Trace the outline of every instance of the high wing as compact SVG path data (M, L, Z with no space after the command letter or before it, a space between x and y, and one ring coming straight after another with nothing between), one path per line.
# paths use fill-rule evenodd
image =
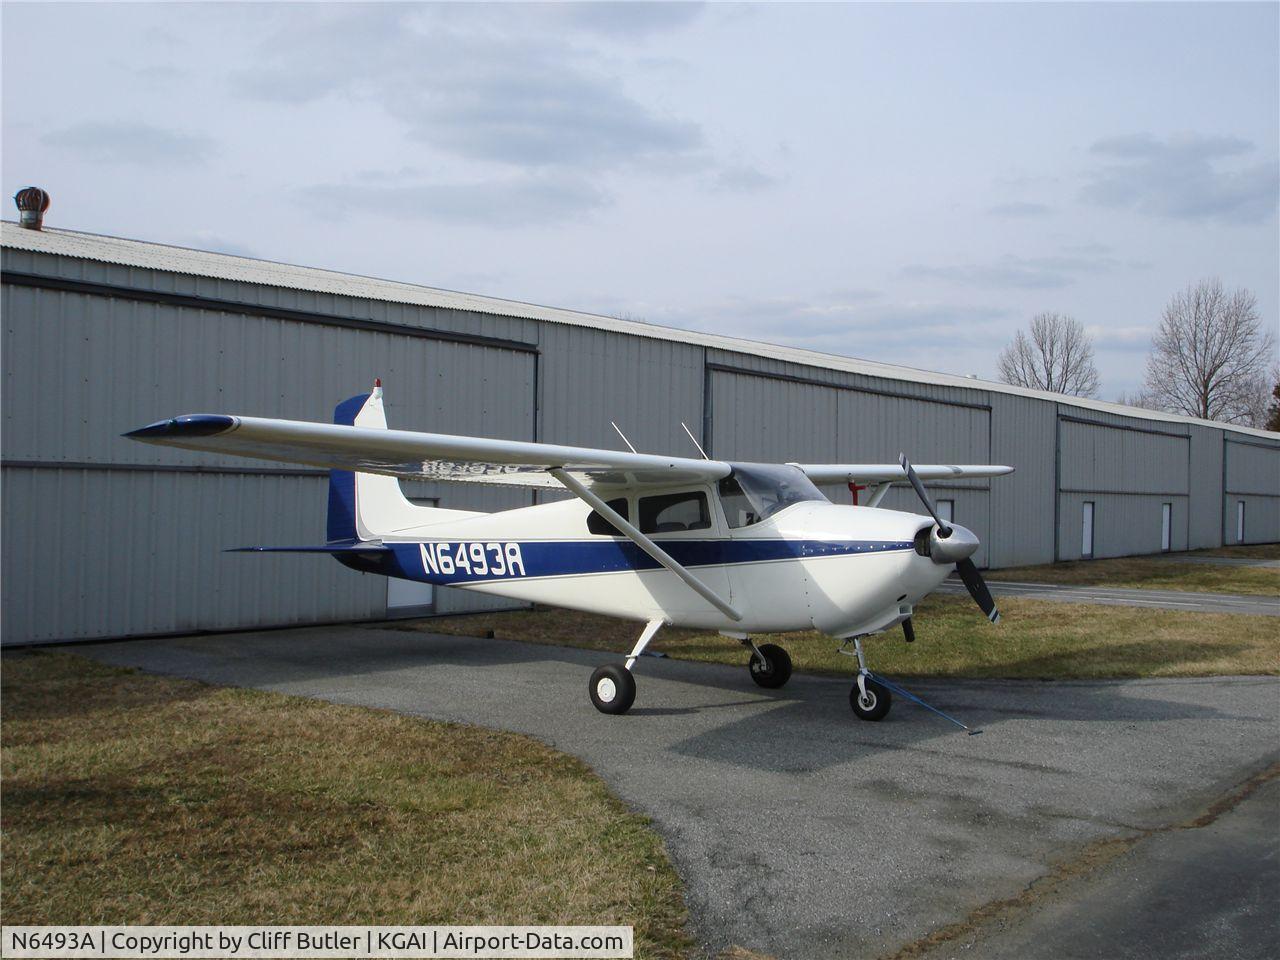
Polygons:
M131 439L168 446L328 468L419 479L561 486L546 470L558 468L593 484L620 485L714 481L730 474L731 466L723 462L519 441L445 435L314 422L197 413L164 420L125 434Z
M160 421L125 434L128 438L155 444L327 468L411 478L518 486L562 487L562 483L546 471L558 468L591 485L621 486L714 481L729 475L733 465L727 462L520 441L435 434L314 422L213 414L193 414ZM816 483L905 483L906 475L900 464L794 464ZM923 465L913 468L924 481L1001 476L1013 472L1013 467L994 465Z
M832 483L884 483L907 482L905 469L897 463L889 464L793 464L806 474L815 484ZM914 471L921 480L952 480L968 478L986 478L1007 475L1014 472L1014 467L998 465L913 465Z

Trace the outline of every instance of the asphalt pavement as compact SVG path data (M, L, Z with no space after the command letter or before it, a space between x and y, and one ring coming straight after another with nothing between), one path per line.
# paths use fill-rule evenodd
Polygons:
M977 955L987 960L1026 960L1031 957L1064 960L1145 960L1202 960L1209 957L1230 960L1280 955L1280 780L1273 779L1205 825L1160 831L1067 892L1002 924L980 929L926 954L926 960Z
M1196 612L1237 613L1280 617L1280 597L1171 591L1017 582L986 579L992 595L1064 602L1143 607ZM964 595L967 589L958 579L950 578L935 591L943 594ZM989 577L998 576L994 571Z
M1272 957L1278 929L1275 886L1248 903L1200 894L1204 861L1195 847L1178 848L1168 827L1198 816L1250 777L1280 761L1280 681L1273 677L1097 682L947 681L914 684L913 691L985 732L969 737L920 708L900 700L883 723L858 722L848 708L849 681L797 675L782 691L762 691L742 668L645 658L639 663L637 704L626 717L601 716L587 702L587 679L593 667L612 658L596 652L367 627L320 628L87 645L76 649L99 660L160 672L529 733L588 762L630 806L653 818L684 881L694 930L709 954L734 944L779 958L874 957L892 954L949 924L964 924L982 905L1012 897L1106 837L1143 837L1123 862L1150 848L1148 861L1134 859L1129 883L1157 898L1167 881L1156 865L1181 879L1167 888L1185 928L1215 931L1202 956ZM1060 956L1051 949L1118 907L1102 884L1098 899L1062 916L1059 939L1009 941L1005 956ZM1125 932L1138 952L1103 951L1089 956L1166 956L1141 928ZM1253 826L1238 827L1224 814L1217 822L1250 852ZM1247 857L1214 860L1213 870L1254 869ZM1251 815L1260 799L1275 804L1273 789L1257 792L1240 809Z

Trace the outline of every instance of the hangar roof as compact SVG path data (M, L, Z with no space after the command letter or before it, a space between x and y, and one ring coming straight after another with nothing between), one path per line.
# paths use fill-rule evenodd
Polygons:
M133 267L374 300L460 310L588 327L643 337L675 341L770 358L797 364L896 380L1019 395L1102 412L1152 420L1213 426L1269 439L1280 438L1276 433L1106 402L1034 390L994 382L738 338L655 325L647 323L332 271L122 238L58 229L29 230L5 220L0 231L4 247Z

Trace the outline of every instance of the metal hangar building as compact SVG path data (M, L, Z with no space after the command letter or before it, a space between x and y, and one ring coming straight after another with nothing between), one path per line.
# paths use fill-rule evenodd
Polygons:
M79 232L29 229L2 224L3 356L3 643L14 644L347 621L492 608L499 600L354 574L326 557L225 554L243 544L311 544L323 535L327 474L130 442L121 433L161 418L188 412L221 412L328 421L336 403L384 378L390 424L396 428L608 447L620 444L608 421L616 420L640 451L695 453L680 424L687 423L712 457L745 461L892 462L903 449L917 462L1010 463L1018 472L998 480L931 485L944 510L983 539L978 565L998 567L1280 540L1280 435L903 367L376 279ZM407 482L407 495L463 509L498 510L530 503L528 491ZM916 510L909 489L893 489L883 506Z

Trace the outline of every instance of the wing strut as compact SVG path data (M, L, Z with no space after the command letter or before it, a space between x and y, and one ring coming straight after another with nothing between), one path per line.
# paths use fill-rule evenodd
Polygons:
M719 610L734 621L742 621L742 614L684 567L677 562L657 544L613 510L601 499L563 468L555 467L548 470L550 474L636 544L647 554L686 583L692 589Z
M891 481L885 481L876 485L871 495L866 504L867 507L878 507L892 485Z

